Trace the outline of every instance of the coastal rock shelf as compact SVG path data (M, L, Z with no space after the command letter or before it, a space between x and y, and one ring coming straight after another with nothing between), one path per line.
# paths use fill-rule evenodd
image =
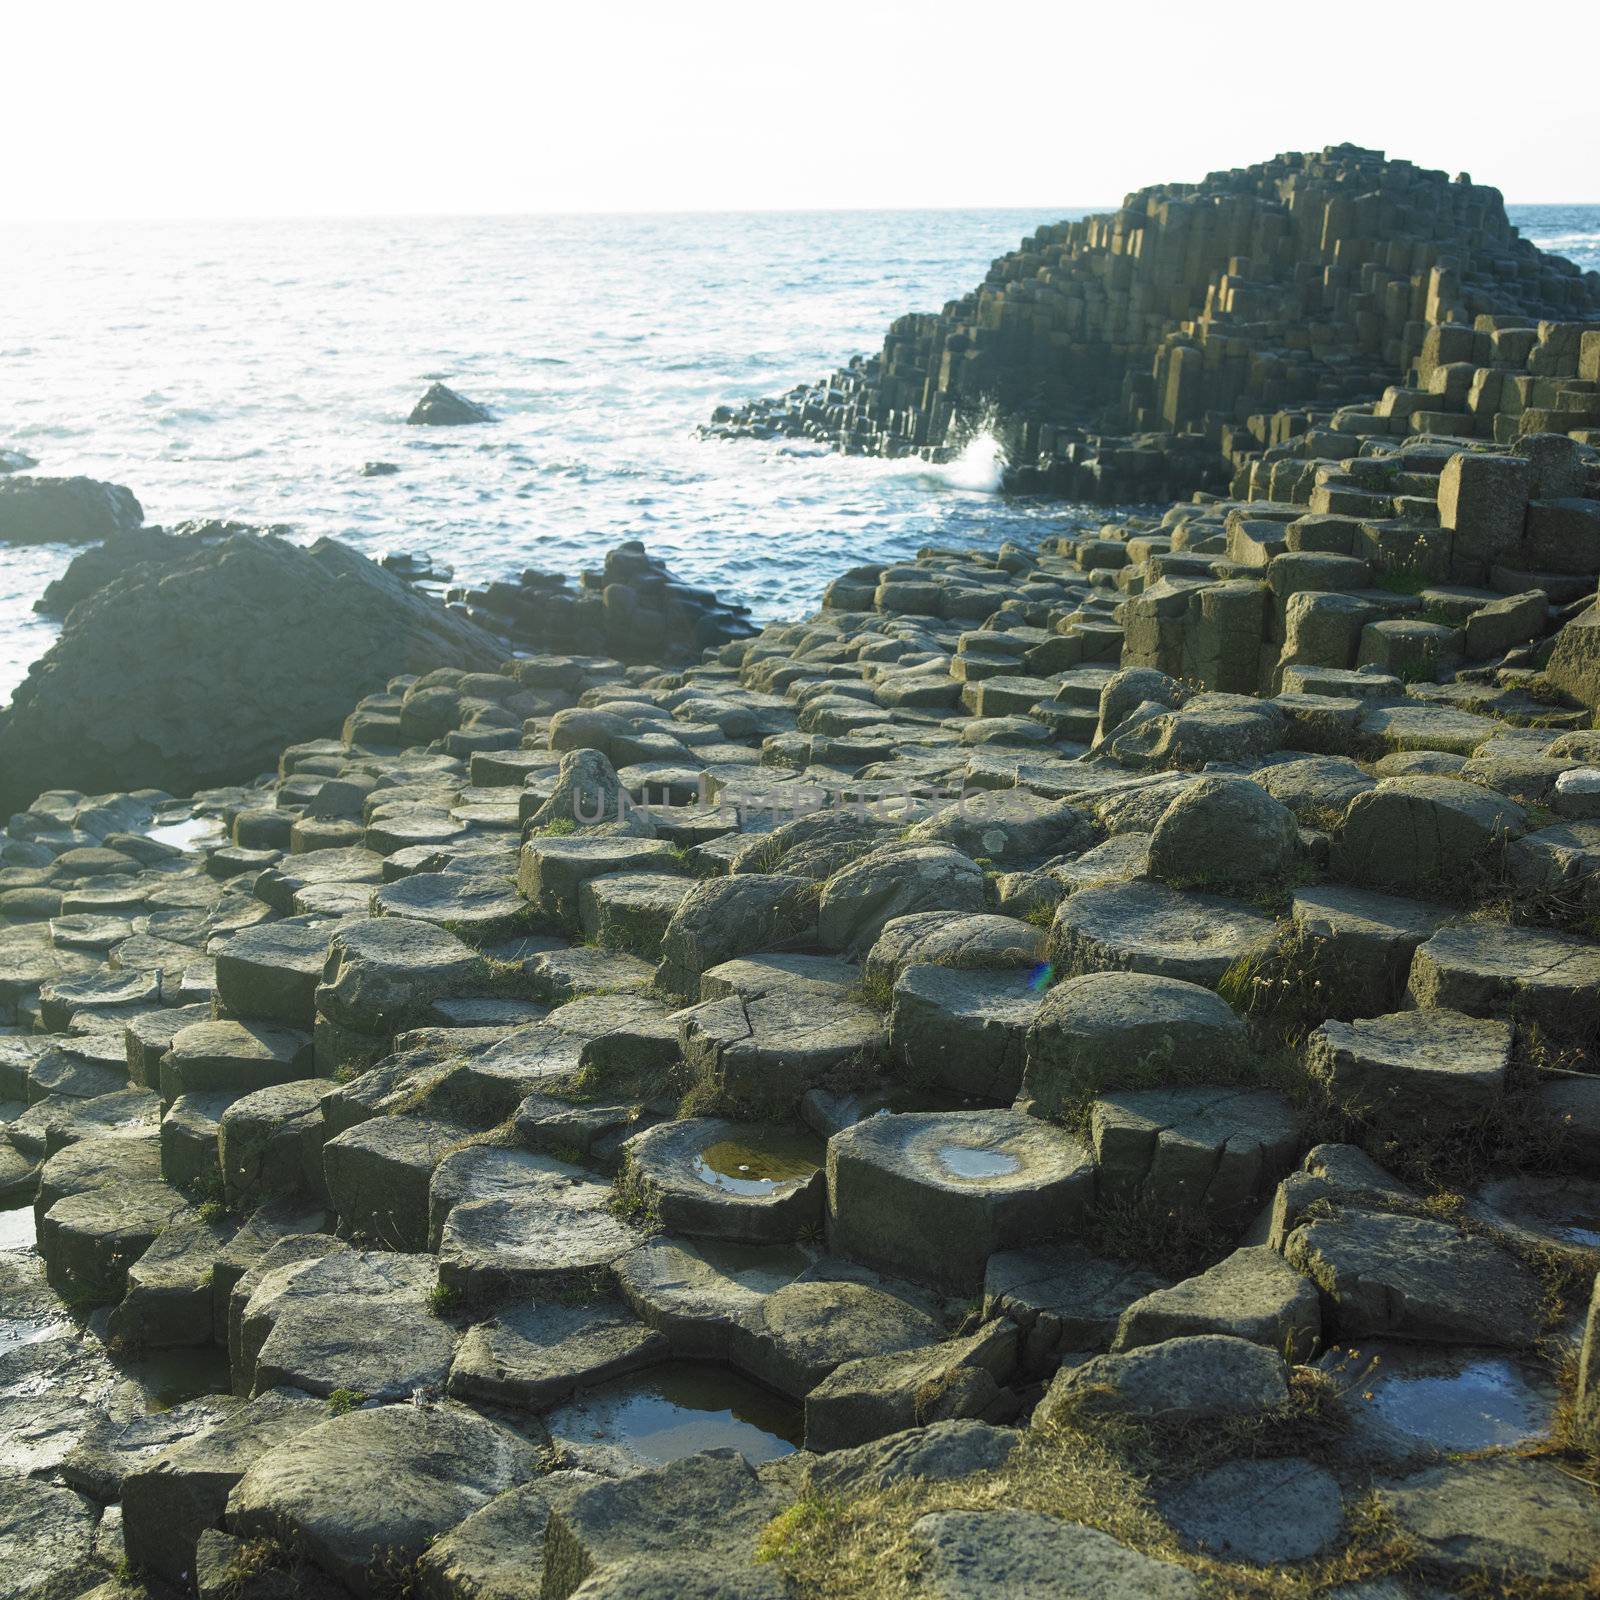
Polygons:
M1496 189L1346 144L1130 193L1119 210L1045 228L993 263L982 286L936 313L907 315L893 323L880 352L786 396L718 410L707 431L722 438L796 436L825 440L850 453L947 459L984 427L1004 444L1011 488L1097 502L1153 500L1289 465L1303 471L1349 454L1350 436L1424 435L1509 441L1530 430L1593 435L1600 426L1600 278L1519 239Z
M845 1555L874 1592L981 1597L1079 1586L1109 1599L1284 1592L1285 1563L1312 1594L1593 1593L1600 1532L1600 622L1600 452L1570 431L1491 443L1338 435L1353 447L1326 478L1278 477L1100 529L841 574L814 615L666 661L620 660L591 608L591 650L429 665L359 690L256 781L189 794L47 788L8 768L19 802L0 840L0 1592L17 1600L278 1600L285 1596L801 1598L829 1592Z

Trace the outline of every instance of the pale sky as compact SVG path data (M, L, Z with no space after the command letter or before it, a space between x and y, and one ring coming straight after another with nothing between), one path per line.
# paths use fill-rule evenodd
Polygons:
M739 209L1111 205L1129 189L1348 139L1499 186L1510 202L1600 202L1600 126L1595 119L1600 2L1540 0L1515 12L1469 0L1442 9L1404 0L1377 7L1245 6L1058 0L798 0L524 3L205 0L7 6L0 116L0 219Z

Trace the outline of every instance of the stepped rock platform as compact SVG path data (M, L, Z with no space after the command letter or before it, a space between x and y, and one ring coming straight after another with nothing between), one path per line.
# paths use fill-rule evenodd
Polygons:
M1493 192L1343 149L1162 192L1043 244L948 323L897 331L850 437L942 449L924 423L1028 330L1070 391L1172 433L1258 383L1273 405L1338 401L1338 414L1241 450L1225 484L1097 529L850 570L807 620L671 635L660 659L609 652L609 587L562 623L591 645L407 672L348 702L254 781L190 793L30 791L0 833L0 1587L4 1600L427 1596L427 1600L1017 1596L1581 1596L1600 1587L1600 456L1586 421L1594 287L1511 238ZM1431 417L1356 393L1410 360L1444 373ZM650 558L626 546L613 572L658 590ZM1154 346L1170 380L1158 394L1134 370ZM1272 365L1246 328L1300 352Z

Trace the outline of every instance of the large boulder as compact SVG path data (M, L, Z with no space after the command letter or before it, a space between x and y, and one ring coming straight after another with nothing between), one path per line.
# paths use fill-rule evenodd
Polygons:
M1557 634L1545 673L1551 684L1592 708L1600 707L1600 603L1596 603L1568 622Z
M238 522L197 518L168 528L149 526L127 528L74 556L65 573L48 584L32 608L40 614L62 618L80 601L141 563L155 562L165 566L185 560L199 548L239 534L288 533L287 525L254 526Z
M489 670L503 654L491 635L407 589L400 580L338 543L324 539L304 550L276 538L235 537L201 549L175 566L136 568L75 607L56 645L33 668L0 722L0 812L18 811L46 788L68 788L94 792L156 786L175 793L245 779L274 764L283 745L335 733L352 704L399 674L447 666Z
M17 474L0 477L0 544L93 543L142 526L143 510L130 489L84 477L44 478Z

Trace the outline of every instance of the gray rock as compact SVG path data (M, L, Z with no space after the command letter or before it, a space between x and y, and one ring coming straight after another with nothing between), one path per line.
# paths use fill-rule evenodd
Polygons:
M325 924L296 921L245 929L232 937L216 954L217 999L227 1015L310 1030L315 1016L315 993L325 964L327 944L333 930Z
M441 1230L438 1272L440 1285L457 1290L467 1301L480 1301L498 1294L537 1291L593 1282L640 1242L637 1229L613 1215L611 1186L591 1181L555 1181L500 1196L458 1204L450 1211Z
M1178 891L1158 883L1136 882L1079 890L1062 902L1047 939L1047 957L1063 976L1107 970L1134 971L1214 987L1232 964L1244 956L1264 949L1273 935L1273 920L1243 904L1211 895Z
M1552 1041L1583 1043L1590 1037L1589 1011L1600 976L1600 946L1582 939L1537 928L1514 928L1481 923L1467 923L1442 929L1417 948L1410 971L1407 995L1418 1006L1446 1008L1480 1017L1509 1017L1523 1025L1535 1025Z
M662 936L656 983L661 992L690 999L701 998L701 978L709 970L748 952L781 949L801 936L815 921L815 908L803 878L782 875L742 874L688 885Z
M663 840L638 835L591 829L567 836L535 836L523 847L518 874L518 889L544 919L559 926L577 929L581 914L581 891L588 880L605 875L634 872L673 872L678 864L671 845Z
M739 1118L783 1120L793 1115L804 1093L837 1072L865 1077L884 1055L886 1028L881 1014L857 999L842 999L824 990L784 986L756 996L707 1001L678 1013L683 1062L705 1102Z
M355 1410L306 1430L255 1459L228 1497L226 1520L229 1530L239 1536L276 1538L296 1542L316 1565L361 1596L375 1592L383 1563L410 1564L437 1535L445 1533L497 1495L539 1473L539 1454L532 1444L452 1402Z
M1515 1258L1488 1241L1425 1218L1351 1209L1302 1223L1287 1235L1282 1248L1286 1261L1315 1281L1324 1298L1324 1319L1333 1335L1347 1339L1379 1335L1457 1343L1527 1346L1537 1337L1542 1323L1538 1282Z
M432 383L413 408L407 419L410 425L454 426L486 423L493 420L492 414L484 407L465 398L441 382Z
M939 965L907 966L894 985L888 1044L889 1060L912 1082L931 1084L972 1099L1008 1103L1015 1098L1023 1081L1024 1043L1040 1005L1040 993L1032 973L956 972Z
M1208 886L1227 890L1285 874L1300 853L1295 815L1258 784L1239 777L1204 777L1173 799L1153 828L1149 847L1149 871L1153 877L1175 885Z
M1015 868L1038 865L1055 856L1080 852L1096 843L1100 833L1091 815L1069 802L1049 800L1020 789L982 790L971 793L910 829L909 840L946 843L972 860L984 859L999 867Z
M1332 865L1340 878L1379 889L1457 895L1495 850L1524 830L1523 808L1483 787L1446 778L1409 777L1388 779L1352 800L1334 843Z
M982 1311L985 1319L1002 1315L1014 1321L1025 1334L1019 1358L1026 1373L1043 1375L1052 1371L1063 1353L1108 1349L1125 1307L1166 1287L1165 1277L1130 1263L1098 1257L1080 1245L1068 1243L995 1252L986 1268Z
M1219 1220L1240 1220L1291 1167L1303 1144L1304 1117L1277 1091L1206 1086L1112 1092L1095 1101L1090 1125L1101 1197L1123 1201L1142 1200L1165 1207L1197 1210Z
M162 1182L134 1181L113 1183L57 1200L39 1222L38 1243L52 1284L81 1304L102 1305L117 1302L127 1291L128 1270L163 1231L191 1212L189 1204Z
M248 1212L270 1200L297 1197L326 1202L322 1156L327 1129L321 1100L335 1085L327 1079L303 1079L259 1090L232 1102L220 1118L218 1153L228 1206L237 1212Z
M528 1301L503 1308L486 1321L474 1324L463 1338L449 1376L449 1393L456 1398L542 1411L570 1396L573 1392L663 1361L672 1351L664 1335L646 1328L617 1303L602 1301L570 1305L559 1302Z
M824 1193L823 1148L810 1134L705 1118L689 1118L661 1124L634 1136L625 1144L623 1179L673 1233L751 1243L774 1243L794 1239L821 1226Z
M567 1600L591 1574L605 1581L605 1569L624 1562L680 1558L687 1547L695 1550L695 1567L700 1573L748 1564L760 1531L783 1506L780 1497L762 1484L748 1464L733 1452L717 1449L617 1481L605 1481L581 1488L552 1510L546 1536L544 1600ZM672 1582L649 1595L714 1595L717 1589L676 1587L682 1577L675 1574Z
M1345 1019L1370 1015L1392 1004L1401 995L1415 948L1437 931L1447 914L1440 906L1340 885L1322 884L1296 891L1290 912L1303 961L1321 987L1320 1002L1329 1016Z
M609 836L653 838L655 830L649 812L634 805L604 750L569 744L563 754L548 793L537 787L525 789L522 802L524 828L537 835L553 826L574 825L583 830ZM620 719L610 718L610 723L627 727Z
M1300 1360L1308 1360L1321 1342L1321 1307L1316 1287L1272 1250L1264 1247L1244 1247L1198 1275L1150 1293L1128 1305L1120 1317L1111 1349L1120 1352L1173 1338L1202 1334L1220 1334L1245 1339Z
M54 478L30 476L10 469L0 477L0 544L95 543L125 533L137 533L143 522L143 510L133 493L124 487L83 477Z
M70 1486L103 1503L121 1499L124 1478L172 1448L209 1432L239 1408L242 1402L229 1394L202 1397L162 1410L141 1411L129 1416L103 1414L61 1462L61 1477Z
M1309 1559L1328 1549L1340 1535L1345 1514L1338 1482L1327 1470L1303 1458L1285 1458L1231 1461L1158 1498L1158 1507L1165 1518L1193 1545L1224 1560L1240 1560L1272 1566Z
M1014 1414L1021 1403L1003 1387L1016 1373L1019 1331L1008 1319L998 1318L971 1334L936 1346L845 1361L807 1393L805 1405L805 1442L807 1450L824 1452L857 1445L916 1426L940 1420Z
M1445 1132L1483 1116L1502 1098L1511 1061L1512 1027L1507 1023L1470 1017L1455 1011L1429 1008L1348 1023L1329 1021L1312 1033L1306 1044L1306 1069L1325 1086L1334 1102L1352 1116L1402 1137Z
M860 953L870 949L889 920L921 911L981 911L984 904L983 873L973 860L947 844L906 842L882 847L834 874L824 885L817 911L818 938L825 948Z
M192 1024L176 1033L160 1064L162 1096L170 1101L181 1095L225 1095L236 1098L265 1088L306 1078L312 1065L312 1042L305 1033L255 1022L213 1021Z
M1593 1496L1557 1463L1508 1455L1432 1467L1377 1493L1380 1504L1402 1531L1420 1544L1419 1565L1446 1581L1472 1579L1482 1573L1519 1575L1528 1582L1583 1584L1592 1573L1600 1520Z
M97 1575L93 1549L99 1510L84 1497L67 1488L17 1477L0 1478L0 1594L7 1600L71 1600L93 1584Z
M729 1359L738 1369L792 1399L802 1399L842 1363L903 1352L934 1343L943 1331L928 1313L879 1282L810 1276L775 1289L749 1309L729 1333Z
M456 1331L431 1313L428 1298L435 1276L428 1258L376 1252L337 1251L313 1261L267 1274L246 1304L241 1325L241 1341L255 1347L252 1394L286 1385L324 1396L342 1389L371 1399L394 1400L424 1388L442 1389L455 1351Z
M963 972L1033 969L1042 958L1044 939L1042 930L1012 916L935 911L896 918L887 923L865 958L863 969L868 979L889 988L909 966L930 965Z
M919 1588L933 1600L1026 1600L1045 1594L1080 1600L1195 1600L1201 1592L1195 1578L1181 1567L1137 1553L1098 1530L1032 1511L944 1511L923 1516L911 1527L912 1538L919 1552Z
M1248 1059L1245 1024L1219 996L1197 984L1141 972L1092 972L1068 979L1047 990L1027 1035L1022 1095L1036 1116L1054 1117L1108 1089L1196 1078L1218 1083L1237 1073Z
M429 1547L417 1564L417 1585L427 1600L542 1600L545 1540L551 1503L600 1480L594 1473L566 1470L504 1492Z
M176 1584L194 1574L195 1547L202 1532L221 1523L229 1493L255 1458L327 1418L326 1409L316 1401L291 1389L272 1390L237 1408L205 1431L177 1442L129 1470L121 1486L127 1556L132 1565Z
M342 545L323 539L306 550L274 537L238 536L202 546L166 567L140 566L75 606L62 634L14 697L0 738L0 813L9 812L52 785L94 792L143 785L183 794L216 783L246 780L273 763L284 743L322 735L344 716L354 698L381 688L393 674L439 666L493 667L503 652L491 636Z
M1182 709L1158 715L1119 734L1111 740L1111 755L1127 766L1199 770L1211 762L1252 763L1280 747L1287 722L1281 710L1271 703L1231 694L1202 694L1187 702Z
M1238 1417L1254 1417L1286 1405L1288 1400L1287 1373L1282 1355L1246 1340L1220 1335L1196 1335L1176 1338L1121 1354L1095 1356L1082 1364L1061 1369L1034 1415L1034 1426L1049 1425L1069 1413L1107 1411L1177 1422L1200 1422Z
M468 1136L462 1126L413 1115L391 1115L369 1119L326 1141L323 1151L323 1168L329 1199L344 1232L365 1236L389 1249L423 1250L428 1237L428 1190L435 1167Z
M998 1427L971 1419L953 1419L901 1431L878 1440L811 1459L800 1456L787 1459L801 1462L809 1488L816 1492L845 1494L881 1491L915 1478L928 1482L948 1482L1001 1468L1022 1438L1015 1429Z
M680 1357L727 1360L734 1329L768 1296L798 1278L810 1265L809 1257L795 1246L750 1246L711 1241L685 1241L659 1234L615 1262L614 1270L620 1291L636 1315L649 1326L664 1334Z
M995 1251L1064 1235L1089 1201L1093 1178L1087 1149L1074 1135L1009 1110L895 1115L868 1119L832 1137L828 1149L829 1239L834 1248L884 1268L963 1292L979 1289L988 1257Z
M391 1034L423 1020L436 999L481 985L488 974L481 956L446 929L397 915L346 922L332 933L323 977L314 994L317 1011L342 1027L378 1034Z

